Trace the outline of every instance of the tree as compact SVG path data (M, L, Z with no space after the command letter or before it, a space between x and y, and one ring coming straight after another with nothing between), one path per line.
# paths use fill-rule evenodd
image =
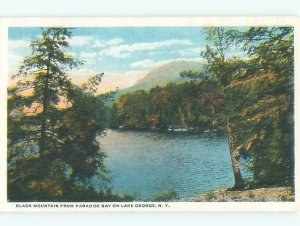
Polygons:
M232 37L232 41L240 44L250 59L246 65L246 71L243 76L238 79L231 84L231 91L243 93L246 101L241 103L242 109L241 113L243 120L243 130L239 134L239 150L245 150L250 157L250 168L254 174L254 184L258 186L291 185L294 183L294 165L293 100L294 53L294 36L292 27L253 27Z
M19 80L16 86L9 91L10 94L14 95L22 91L29 90L33 94L27 97L23 97L26 102L26 106L34 107L35 112L40 124L38 137L39 149L39 154L42 156L47 150L49 143L49 139L47 138L51 132L49 129L50 114L55 111L54 107L60 102L61 98L65 96L70 83L70 81L66 74L66 70L77 66L82 63L76 60L70 55L64 51L64 48L70 47L67 41L72 36L71 32L65 28L51 28L42 30L42 36L39 40L31 42L32 52L32 56L26 57L18 73L12 78L23 77L30 77L30 80L25 81ZM22 102L20 102L22 108Z
M143 90L138 90L131 94L124 94L114 103L113 108L113 113L112 123L114 127L120 126L124 126L124 128L131 129L135 128L136 129L144 129L148 127L148 123L147 118L149 114L149 101L148 94Z
M93 177L98 175L105 179L106 172L103 162L105 155L100 149L95 139L97 134L101 133L105 126L105 108L102 102L102 97L95 95L97 86L101 80L103 73L95 76L81 86L74 85L68 77L67 71L79 66L82 62L75 59L65 51L69 46L68 40L73 36L68 28L48 28L42 30L42 37L36 41L31 41L32 55L25 58L18 73L13 78L19 78L16 84L8 89L8 195L10 200L26 200L30 201L37 200L41 201L50 200L64 200L79 191L83 191L87 186L92 186L91 181Z
M229 147L231 160L235 182L234 187L236 189L243 188L245 184L241 174L239 163L239 154L236 145L236 139L234 133L234 123L236 115L232 108L236 105L236 101L227 94L227 90L226 88L234 77L237 71L240 69L241 63L238 59L228 59L228 52L232 46L232 42L230 42L228 38L233 32L223 27L216 27L212 28L205 28L206 39L207 43L205 50L201 54L207 62L203 72L191 73L183 72L180 76L186 77L202 79L213 82L218 85L212 90L210 90L216 94L210 94L213 102L215 96L219 96L223 97L224 101L223 109L218 114L218 124L219 124L226 129L227 133Z
M219 108L223 106L223 102L222 97L218 95L213 91L217 85L213 82L207 81L198 83L192 82L188 82L180 84L170 83L163 87L156 86L148 91L141 90L131 93L127 93L120 96L113 105L112 118L112 124L115 128L120 126L129 129L156 129L165 130L171 128L188 128L195 131L203 131L209 129L220 129L216 119Z
M206 46L206 50L201 53L206 60L207 64L204 71L195 73L182 72L182 76L208 81L215 81L218 85L214 91L224 98L224 106L218 113L218 121L227 131L228 140L235 179L235 188L243 187L243 180L240 173L238 161L240 155L250 157L248 167L253 173L253 186L291 185L293 181L293 72L294 63L293 32L292 27L252 27L242 30L233 30L221 27L205 29L209 45ZM230 56L231 45L243 52L243 57Z

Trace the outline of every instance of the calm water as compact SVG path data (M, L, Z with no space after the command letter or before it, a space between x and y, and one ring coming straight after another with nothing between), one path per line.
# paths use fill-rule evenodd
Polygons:
M106 136L98 138L104 151L107 153L106 166L111 171L113 178L113 191L122 193L125 192L134 192L140 194L145 197L172 188L178 192L180 197L184 197L195 194L209 191L215 189L229 187L233 185L233 178L228 146L226 137L212 137L182 133L166 133L139 131L129 131L109 130Z

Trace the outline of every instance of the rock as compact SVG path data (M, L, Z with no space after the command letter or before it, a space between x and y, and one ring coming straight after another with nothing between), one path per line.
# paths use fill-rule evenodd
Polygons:
M272 188L262 188L246 190L239 191L235 191L221 190L213 191L203 194L196 195L183 199L183 201L190 202L272 202L295 201L295 196L292 187L274 187Z

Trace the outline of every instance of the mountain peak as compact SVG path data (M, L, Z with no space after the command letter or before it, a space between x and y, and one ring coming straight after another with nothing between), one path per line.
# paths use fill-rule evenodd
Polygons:
M153 69L142 78L135 83L132 87L136 90L139 89L143 89L148 90L156 86L164 86L168 84L166 83L173 82L177 83L181 81L185 81L188 79L181 78L180 73L180 72L185 71L199 71L203 69L203 64L198 61L194 61L179 60L175 61L172 61L164 64Z

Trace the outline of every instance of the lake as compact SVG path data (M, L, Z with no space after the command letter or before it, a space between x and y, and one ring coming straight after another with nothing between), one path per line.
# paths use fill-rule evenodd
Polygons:
M100 141L102 149L108 156L105 161L107 169L110 170L113 178L112 184L114 192L122 193L127 192L140 194L143 197L149 197L154 194L172 188L176 190L180 197L184 197L217 189L232 187L234 182L227 140L226 136L213 136L176 132L136 131L108 130L107 136L98 137L98 141Z

